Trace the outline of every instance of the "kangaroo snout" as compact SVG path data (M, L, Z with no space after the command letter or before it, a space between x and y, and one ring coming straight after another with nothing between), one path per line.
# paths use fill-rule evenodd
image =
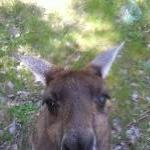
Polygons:
M96 141L94 134L87 131L88 132L83 131L85 132L70 131L64 135L62 140L62 144L60 145L62 145L61 150L97 150L95 149Z

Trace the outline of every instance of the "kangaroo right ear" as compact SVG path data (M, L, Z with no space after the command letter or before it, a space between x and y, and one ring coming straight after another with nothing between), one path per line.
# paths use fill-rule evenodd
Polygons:
M121 44L107 50L97 56L96 57L90 64L90 65L96 73L97 74L101 76L101 77L105 79L108 75L113 63L116 59L117 56L119 52L123 47L125 42L122 42Z
M52 78L53 78L55 73L58 72L58 68L57 70L56 67L52 64L40 58L33 57L31 56L27 56L15 54L14 57L17 61L21 62L25 66L32 72L35 78L35 80L41 82L42 84L47 85Z

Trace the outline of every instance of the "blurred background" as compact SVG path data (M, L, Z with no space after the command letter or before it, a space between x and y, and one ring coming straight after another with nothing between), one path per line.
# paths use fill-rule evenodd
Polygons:
M33 115L39 110L41 104L42 86L34 82L34 80L30 72L12 58L12 54L18 53L40 57L53 63L60 66L64 66L67 68L80 69L89 63L98 53L126 40L125 48L119 56L119 58L113 67L107 82L112 97L111 102L112 108L110 116L110 120L112 128L112 150L150 150L150 0L119 0L115 1L109 0L34 0L0 0L0 150L29 150L27 141L28 135L28 127L30 127L33 119Z

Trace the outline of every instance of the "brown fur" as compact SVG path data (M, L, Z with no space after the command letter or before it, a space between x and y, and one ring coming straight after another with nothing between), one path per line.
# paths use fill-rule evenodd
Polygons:
M92 69L81 71L65 71L61 69L53 72L53 78L49 73L47 76L47 86L45 90L44 96L44 100L46 100L46 105L44 105L42 109L37 118L36 126L33 132L32 137L32 143L35 150L60 150L62 140L63 136L72 130L83 133L83 135L87 136L92 133L96 136L97 143L96 144L97 150L110 150L110 130L107 112L105 109L105 105L101 107L97 102L97 96L99 96L107 93L103 79L99 76L93 73ZM54 100L57 104L57 109L50 112L49 101Z

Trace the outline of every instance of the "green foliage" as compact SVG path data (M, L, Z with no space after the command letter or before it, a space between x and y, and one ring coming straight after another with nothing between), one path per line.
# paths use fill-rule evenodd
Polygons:
M126 41L125 49L123 51L120 58L113 67L112 71L108 79L111 94L114 100L113 102L117 109L111 114L111 118L117 117L121 118L124 130L128 123L138 118L142 112L146 110L150 103L144 99L146 97L150 97L150 88L149 84L150 68L149 62L150 56L150 38L149 34L150 26L150 0L137 1L142 12L142 18L136 22L130 25L123 24L119 19L120 8L129 1L120 0L116 1L108 0L89 0L83 1L75 0L72 7L73 9L74 15L70 14L70 23L64 21L67 17L57 13L50 13L46 21L43 17L43 9L31 4L26 4L20 1L13 0L15 1L0 5L0 82L5 83L10 80L15 84L15 91L27 89L34 91L37 89L33 86L33 80L30 73L23 68L21 69L16 69L19 65L11 59L12 53L16 52L28 54L39 55L48 60L51 60L54 64L63 65L77 69L79 69L87 65L92 60L94 56L102 50L110 47L116 43ZM29 103L11 107L9 112L12 117L24 124L30 120L32 115L37 109L35 105L30 103ZM139 141L135 147L136 150L147 149L143 147L147 144L147 142L149 131L149 126L146 119L138 125L142 129L143 139ZM138 92L140 99L138 103L132 102L132 94L134 90ZM14 36L11 30L15 27L20 36ZM126 134L122 131L120 138L124 139ZM80 56L78 61L76 61L76 55L78 52ZM120 139L113 139L115 144ZM4 139L9 139L6 133ZM135 82L137 86L132 86ZM6 93L0 89L2 93Z
M2 134L0 134L0 144L1 144L6 141L8 141L10 144L13 140L13 135L10 135L8 131L6 129L5 132L4 130Z
M16 106L15 106L11 108L10 108L9 112L11 116L17 120L17 121L22 123L25 124L30 122L32 117L32 114L36 112L38 110L36 105L35 105L32 103L27 103L23 104L20 105Z

